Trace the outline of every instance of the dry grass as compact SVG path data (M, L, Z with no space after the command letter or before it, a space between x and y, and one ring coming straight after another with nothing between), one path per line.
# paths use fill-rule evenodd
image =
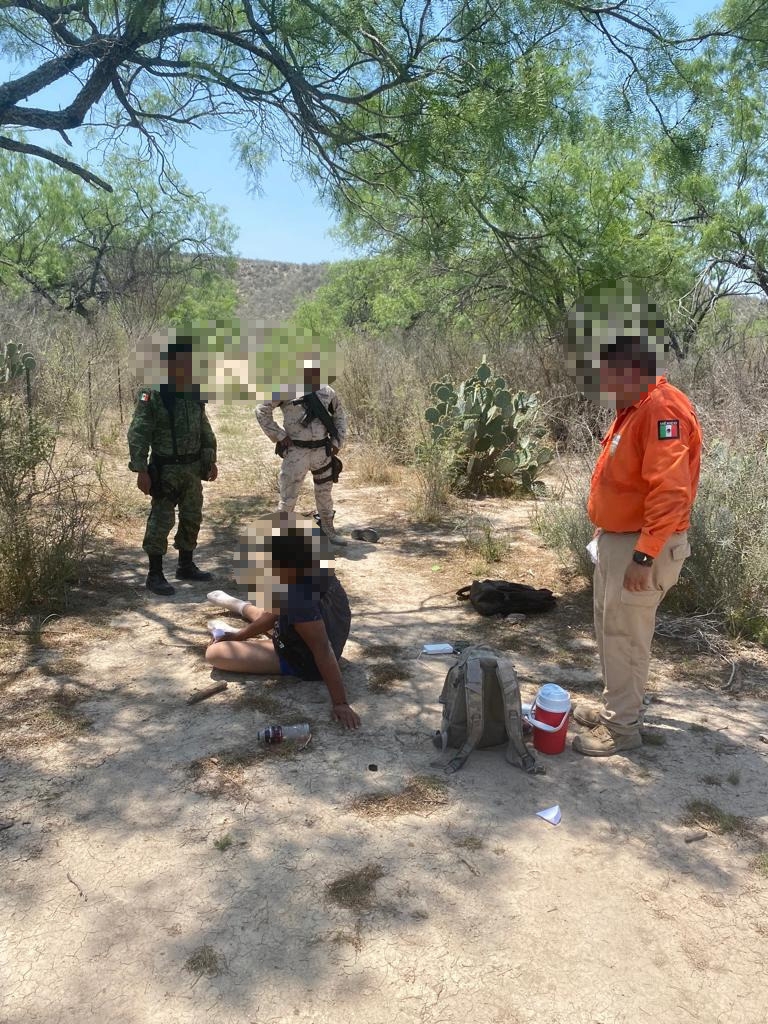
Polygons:
M699 777L699 782L704 785L712 787L722 787L722 780L719 776L712 774L706 774Z
M729 658L733 650L733 642L723 635L723 625L721 617L714 614L707 614L684 616L674 616L670 614L661 613L658 618L655 633L656 637L672 640L691 650L721 657Z
M76 658L68 656L60 656L50 661L39 663L37 667L39 672L48 677L56 679L66 677L71 679L76 677L82 673L83 667L82 663Z
M749 820L741 816L732 814L724 811L711 801L695 799L688 802L685 809L686 813L681 820L683 826L704 828L719 834L733 834L743 836L752 836L754 832Z
M388 692L396 682L407 680L411 677L411 667L403 660L391 663L374 664L368 670L368 691L375 693Z
M489 566L505 560L510 555L510 541L499 532L487 518L469 515L461 526L463 537L463 546L466 554L480 557L482 566Z
M395 792L368 794L357 798L351 805L352 810L369 818L384 817L394 817L405 814L430 812L436 808L446 805L448 801L448 788L445 780L432 776L415 776L407 782L401 792Z
M6 690L0 698L0 734L3 750L24 749L53 742L72 739L91 726L91 721L77 708L80 703L93 697L88 690L74 685L60 684L54 688L49 684L33 684Z
M385 446L369 442L363 442L355 446L350 453L350 462L355 475L355 482L364 486L383 486L398 487L401 483L403 472L401 467L393 463L391 459L391 453Z
M402 650L400 645L393 643L378 643L367 645L361 644L362 649L365 657L372 659L390 659L395 660L400 657Z
M247 799L246 781L246 769L269 760L276 761L293 760L301 751L301 747L292 741L286 741L280 744L246 746L226 749L214 754L194 760L188 765L186 770L192 781L195 792L214 798L227 796L240 800ZM286 719L282 724L290 724Z
M274 696L262 691L254 692L245 690L239 694L234 703L235 708L242 710L252 710L271 718L275 718L283 716L284 705Z
M757 856L753 862L753 869L763 877L768 879L768 852L764 851Z
M351 945L358 953L362 948L362 937L358 920L354 930L337 930L331 935L330 940L333 944L338 946L345 945Z
M478 851L484 847L484 840L478 836L472 835L467 835L453 839L453 845L458 848L473 851Z
M358 911L370 909L374 903L376 882L382 878L385 873L379 864L370 863L360 868L346 873L326 885L325 890L326 898L330 901L347 910Z
M223 956L219 954L209 945L205 944L199 947L192 952L185 962L185 967L189 972L198 976L217 977L226 971L226 962Z

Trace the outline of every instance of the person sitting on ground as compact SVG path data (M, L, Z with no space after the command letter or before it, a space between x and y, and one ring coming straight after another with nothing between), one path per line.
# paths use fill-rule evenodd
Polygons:
M262 610L249 601L242 601L219 590L208 593L208 600L240 615L248 623L242 629L213 640L206 650L206 661L213 667L224 671L271 675L293 675L305 680L324 680L329 692L334 719L351 729L359 728L360 718L348 702L338 662L348 636L351 617L347 595L332 568L323 568L313 549L312 538L302 531L291 531L286 535L264 537L267 556L271 555L272 570L283 591L277 600L278 610ZM265 639L255 639L265 633Z

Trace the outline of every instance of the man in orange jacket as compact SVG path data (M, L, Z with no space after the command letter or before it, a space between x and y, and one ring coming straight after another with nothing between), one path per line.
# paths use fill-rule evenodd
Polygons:
M690 548L686 537L699 479L702 436L690 399L657 373L655 350L639 336L619 336L600 351L599 384L602 398L615 397L616 416L604 440L591 482L587 513L596 527L597 562L594 579L594 621L604 683L604 708L599 712L584 706L575 707L574 719L589 730L574 738L573 749L587 756L608 756L641 746L639 725L649 666L656 611L667 591L676 583Z

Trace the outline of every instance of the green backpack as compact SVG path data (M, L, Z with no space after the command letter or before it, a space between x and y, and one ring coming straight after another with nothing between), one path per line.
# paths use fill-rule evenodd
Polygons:
M523 721L519 685L513 663L503 654L490 647L475 644L462 651L455 665L448 671L440 698L443 709L441 728L434 736L435 745L442 749L443 759L433 762L433 766L443 768L448 773L459 771L475 748L493 747L507 742L506 760L530 773L543 773L544 769L538 766L523 737Z

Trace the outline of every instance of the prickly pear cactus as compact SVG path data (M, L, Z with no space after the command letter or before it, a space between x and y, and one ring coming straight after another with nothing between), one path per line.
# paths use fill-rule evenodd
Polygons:
M431 384L430 392L434 404L425 411L425 419L430 426L433 441L450 447L454 452L454 474L456 490L462 493L479 493L497 488L499 484L513 484L530 493L543 488L537 477L540 471L552 458L552 451L542 440L545 431L537 425L539 409L537 396L520 391L514 394L508 388L505 379L494 374L484 359L473 375L459 384L446 380Z
M21 346L9 340L0 352L0 384L7 384L14 380L30 374L35 368L35 360L31 352L24 352Z

